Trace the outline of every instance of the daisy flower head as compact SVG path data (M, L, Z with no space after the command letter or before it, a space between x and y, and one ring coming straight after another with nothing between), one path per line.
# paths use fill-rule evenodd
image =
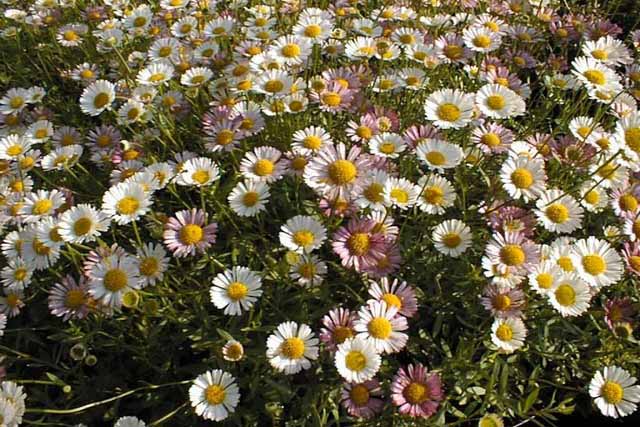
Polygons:
M428 168L440 172L453 168L460 164L463 158L463 151L461 147L446 141L434 139L426 139L419 143L416 148L416 155Z
M385 188L385 182L389 179L389 175L385 171L379 170L375 170L367 173L367 174L362 183L362 190L354 202L361 208L369 208L374 211L385 211L385 200L383 192Z
M292 150L298 153L307 155L316 153L323 147L326 145L333 144L332 138L329 132L323 128L318 126L310 126L295 132L294 131L293 138Z
M625 150L625 154L635 161L631 167L635 165L634 170L638 168L636 164L640 158L640 113L636 113L621 119L617 122L614 137L618 145Z
M109 307L120 308L122 304L123 295L132 290L140 288L140 280L134 258L128 255L121 256L113 255L102 259L93 266L89 274L89 293L93 299L99 300L105 305Z
M327 264L314 255L305 254L298 257L297 261L290 267L290 277L294 280L296 280L299 285L306 287L316 286L321 284L327 272Z
M579 202L588 212L601 212L609 203L609 197L604 187L601 187L595 180L589 180L583 184L580 190L580 196Z
M384 406L383 395L382 389L378 380L376 378L359 383L355 383L345 382L341 392L341 404L346 410L348 414L354 417L365 419L371 418L382 410Z
M386 301L373 301L359 309L358 318L354 324L354 329L357 333L356 336L364 339L371 340L376 351L382 353L395 353L401 351L404 347L408 339L408 335L402 332L408 329L407 321L405 317L398 314L398 307L391 305L387 305Z
M291 35L286 35L276 39L270 49L271 53L273 53L279 62L287 66L300 65L305 62L311 52L312 45L308 38Z
M156 62L141 70L137 75L137 83L143 86L161 86L168 82L173 77L174 69L171 65L163 62Z
M589 286L575 274L564 274L553 286L547 294L552 305L563 317L580 315L588 310L591 297Z
M35 266L26 262L21 258L14 258L12 259L8 259L7 264L0 272L0 283L6 288L15 288L23 290L28 287L31 282Z
M136 220L150 209L152 202L150 196L140 184L124 182L111 187L103 196L102 211L120 225L124 225Z
M401 367L394 377L391 386L391 398L394 405L398 406L400 413L408 415L412 417L427 418L435 414L440 402L444 399L443 385L439 374L433 372L429 372L424 365L419 364L411 364L405 367Z
M278 149L268 146L256 147L252 152L246 153L240 164L240 170L246 179L271 183L280 179L284 172L284 164L281 160L282 154Z
M343 266L348 267L352 267L357 271L369 267L374 267L377 262L384 256L384 250L386 246L384 236L381 232L376 231L377 223L370 219L364 219L353 217L346 226L340 227L334 234L332 240L332 247L334 252L340 256Z
M107 80L97 80L85 88L82 93L79 101L81 110L86 114L93 116L98 116L104 111L110 108L115 99L115 85Z
M32 139L13 133L0 139L0 160L18 161L24 154L28 152L31 147L34 143Z
M578 276L590 286L597 289L617 283L622 278L623 272L623 263L621 257L613 247L607 241L598 239L594 235L584 239L578 240L573 246L571 256L571 260Z
M432 238L435 248L441 253L455 258L458 257L470 247L472 240L472 236L471 229L463 222L459 220L453 219L444 221L435 227L432 234Z
M355 333L353 325L358 315L346 308L339 307L331 310L321 320L323 326L320 331L320 339L329 351L335 351L338 345L343 343L348 339L354 337Z
M380 369L381 363L381 356L376 350L372 341L361 337L350 338L337 346L337 350L335 354L335 365L339 373L347 382L354 383L361 383L372 379Z
M547 230L557 233L571 233L581 227L581 222L583 215L583 209L576 201L573 197L557 189L549 189L541 193L539 198L536 202L536 208L535 213L539 221Z
M608 66L613 67L632 63L633 59L628 49L621 40L616 39L610 35L607 35L596 40L586 40L582 47L582 52L586 57L590 57Z
M369 285L368 294L374 298L366 302L369 304L376 301L384 301L388 306L397 308L399 314L408 318L412 317L418 311L418 306L415 291L407 282L396 279L390 281L387 277L383 277L379 281L371 280Z
M204 373L197 377L189 389L189 398L192 406L197 414L206 420L221 421L227 418L229 414L234 412L240 398L239 388L234 377L230 374L219 369L215 369Z
M403 138L399 135L394 133L384 132L383 133L376 135L369 140L369 148L372 154L380 157L391 158L396 158L407 148Z
M546 183L546 174L544 168L544 161L537 159L532 159L522 156L516 157L509 157L503 164L500 171L500 178L506 192L512 197L516 199L522 198L525 201L535 199L544 191Z
M114 425L114 427L146 427L146 423L136 417L130 416L126 416L118 419Z
M230 339L225 344L222 349L223 358L228 361L237 362L241 360L244 356L244 348L242 344L236 340Z
M145 243L142 247L137 250L136 262L142 287L149 285L153 285L162 280L168 265L169 260L166 255L166 252L160 244L150 243Z
M268 337L267 342L267 357L272 367L279 371L283 372L287 375L295 374L311 367L311 361L318 359L318 340L308 325L301 324L291 321L281 323L273 334Z
M463 39L466 46L472 51L486 53L496 50L501 45L501 37L500 33L492 31L488 27L474 26L466 28L463 32Z
M523 346L527 335L527 330L522 320L517 317L509 317L507 318L496 318L492 324L491 333L491 341L497 346L500 351L507 353L511 353L517 350Z
M65 242L82 244L81 243L94 241L101 233L107 231L109 227L110 221L107 215L88 204L80 204L65 211L60 217L58 228L58 232L60 236Z
M602 414L606 416L615 418L627 416L636 411L638 402L640 402L640 385L637 384L637 380L626 370L614 365L604 367L603 369L596 372L589 385L589 394L595 401L596 405Z
M553 290L565 274L565 272L553 261L547 260L536 265L528 275L528 281L529 285L534 291L540 295L547 295L553 291Z
M293 251L300 253L306 252L308 253L320 247L326 238L326 230L320 221L310 216L298 215L288 220L281 228L279 235L280 243L285 247Z
M219 309L224 309L224 314L229 315L241 315L243 310L249 310L262 293L261 284L262 280L258 274L246 267L233 266L233 268L218 274L213 280L213 285L210 289L210 295L212 303Z
M474 128L472 132L471 141L475 143L484 153L502 153L507 151L510 145L514 141L514 136L512 131L498 124L492 123L486 123L481 126Z
M540 256L539 250L536 244L527 238L521 233L506 232L504 233L496 233L486 247L486 253L493 263L502 272L528 272L539 262Z
M238 183L231 192L228 197L228 201L229 205L234 212L240 216L251 217L255 216L260 212L266 211L266 205L270 197L269 185L264 182L247 180L247 181Z
M418 207L423 211L429 214L441 214L445 213L446 209L454 205L456 199L456 195L454 187L446 178L436 174L430 174L420 178L417 185L421 188L421 192L418 198Z
M404 178L389 177L385 182L382 191L382 195L385 207L397 207L402 210L412 207L417 201L420 190L415 184Z
M305 169L304 176L305 183L322 195L329 196L346 196L355 193L360 187L370 163L369 159L361 155L361 149L355 145L350 148L348 152L344 144L340 143L335 145L328 145L322 148L309 162Z
M184 162L181 173L176 176L176 181L179 185L203 187L211 184L220 179L220 170L214 161L206 157L195 157Z
M40 190L25 195L20 213L23 215L26 222L36 222L45 217L55 214L58 209L65 203L65 199L63 193L56 189L50 190L52 191Z
M474 95L465 93L454 89L442 89L429 95L424 105L425 115L426 119L433 122L436 127L443 129L455 129L464 127L473 120Z
M589 89L594 90L613 90L617 92L621 92L620 78L615 71L593 58L585 57L578 57L573 61L572 66L573 67L572 74Z
M523 115L526 109L526 104L520 95L510 89L499 84L488 84L479 89L475 96L475 102L481 112L486 116L495 119L503 119Z
M72 276L68 275L64 277L49 290L48 305L51 313L55 316L62 317L63 321L67 321L71 319L81 319L87 316L89 312L89 305L90 299L88 283L85 277L81 276L77 282Z
M164 243L174 256L179 257L184 257L196 254L196 252L202 253L216 241L217 223L207 224L207 213L199 209L192 209L179 211L167 222L163 235Z
M481 303L486 309L490 311L493 316L501 318L514 317L521 317L523 309L526 303L524 292L519 287L512 287L497 283L493 283L485 286L481 299Z

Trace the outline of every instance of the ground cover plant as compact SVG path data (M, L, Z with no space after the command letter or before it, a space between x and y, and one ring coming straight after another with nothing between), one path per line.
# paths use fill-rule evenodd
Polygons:
M561 425L568 414L633 424L640 395L640 348L638 338L640 254L640 55L639 6L636 1L474 0L428 1L0 0L0 426L207 426L216 424L254 426L470 426Z

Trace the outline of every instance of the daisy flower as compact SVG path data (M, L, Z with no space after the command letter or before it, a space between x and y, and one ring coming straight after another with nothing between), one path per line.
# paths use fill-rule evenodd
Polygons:
M22 111L29 103L30 94L28 90L23 88L10 88L0 100L0 113L7 115L18 113Z
M472 241L472 236L471 229L463 222L459 220L454 219L444 221L434 228L432 235L432 239L435 247L439 252L452 257L458 257L468 249Z
M444 214L447 208L453 206L456 199L456 195L453 185L445 178L436 174L431 174L420 178L418 185L422 190L417 202L419 208L428 214Z
M281 178L284 172L284 164L280 161L282 153L275 148L268 146L256 147L252 152L246 153L240 164L240 170L244 177L249 180L260 181L271 183L276 181Z
M526 104L520 95L510 89L498 84L488 84L479 89L475 96L475 102L479 110L486 116L496 119L503 119L523 115L526 109Z
M420 188L408 180L403 178L389 177L385 182L382 191L382 195L385 207L397 207L404 210L413 206L417 201L418 196L420 193Z
M139 71L136 78L138 84L145 86L161 86L170 81L174 73L174 68L169 64L162 62L157 62L151 64L147 67Z
M184 257L193 255L197 252L203 253L208 248L216 241L217 223L213 223L205 225L207 221L207 212L197 209L179 211L166 223L163 235L164 243L168 249L172 251L174 256L179 257Z
M493 123L486 123L484 125L474 128L472 132L471 141L475 143L484 153L501 153L507 151L514 139L513 132L503 126Z
M236 340L230 339L225 344L222 349L223 358L228 361L236 362L241 361L244 356L244 348L242 344Z
M6 317L10 318L18 316L25 305L24 300L24 290L17 288L4 288L3 292L4 296L0 296L0 314L4 314Z
M304 176L305 183L318 192L324 195L335 196L339 195L343 196L355 192L359 189L368 167L370 166L370 161L365 157L361 155L361 149L356 146L352 146L347 153L345 144L340 143L335 145L328 145L322 148L309 162L305 169Z
M372 341L361 337L348 338L344 343L338 345L335 355L335 365L339 373L347 382L354 383L361 383L372 379L380 369L381 363L381 359L380 354L376 351L375 346Z
M293 251L300 253L306 252L308 253L320 247L326 239L326 229L319 220L309 216L298 215L288 220L281 228L279 235L280 243L285 247Z
M66 242L79 244L93 241L103 232L107 231L109 227L110 221L107 215L88 204L80 204L65 211L60 217L58 228L58 232L61 238Z
M305 287L317 286L322 283L327 272L327 265L315 255L304 254L306 255L299 256L295 264L291 265L290 271L290 275L292 279L297 281L301 285Z
M542 160L526 158L522 156L508 158L503 164L500 171L500 178L504 188L510 196L516 199L522 198L526 202L536 198L545 190L546 176L544 168L544 163Z
M617 252L607 241L598 239L590 235L590 238L578 240L574 245L572 249L571 258L572 263L575 267L577 274L592 287L599 288L617 283L622 278L623 272L623 264L620 256Z
M467 27L463 32L463 39L466 46L472 51L486 53L496 50L501 45L501 35L498 33L493 31L486 27L476 26Z
M333 141L329 132L324 129L324 128L316 126L310 126L294 132L292 139L293 139L292 150L298 153L308 155L316 153L322 148L327 145L333 144Z
M435 126L442 129L459 128L465 127L473 118L474 94L468 94L452 89L444 89L435 92L428 96L424 106L425 116L427 120L433 121Z
M504 233L496 233L486 248L486 253L493 264L497 266L498 270L502 272L521 272L531 270L539 261L540 256L538 248L535 243L528 239L521 233L506 232Z
M574 198L557 189L549 189L541 193L539 198L536 202L535 214L546 230L557 233L571 233L581 227L581 222L583 214L583 208L576 202Z
M554 285L547 294L552 305L563 317L580 315L588 310L591 297L589 286L580 279L574 274L565 275L559 280Z
M324 344L326 349L330 351L335 351L338 345L343 343L348 339L354 337L355 333L353 326L357 317L356 313L350 311L349 309L340 307L333 309L321 319L323 326L320 331L320 339Z
M626 370L614 365L604 367L602 371L597 371L589 384L589 394L595 401L596 405L603 415L615 418L627 416L636 411L638 402L640 402L640 385L636 384L637 380Z
M228 203L232 210L238 215L248 217L252 217L263 211L266 211L266 204L270 197L269 185L261 181L247 181L238 183L231 192L228 197Z
M401 282L395 278L391 283L387 277L383 277L377 282L373 280L370 281L368 292L374 299L370 299L367 304L377 301L384 301L390 307L395 307L400 315L410 318L417 312L418 308L416 295L414 289L404 281Z
M385 200L383 192L386 182L389 178L388 174L381 170L375 170L369 172L362 182L362 189L355 202L361 209L368 208L374 211L385 211Z
M207 420L221 421L227 418L229 414L234 412L240 398L239 388L234 377L230 374L219 369L215 369L204 373L197 377L189 389L189 398L192 406L194 407L196 414Z
M114 219L115 222L121 225L127 224L138 219L141 216L147 213L152 203L150 197L141 185L127 182L128 183L120 183L110 188L103 196L102 212Z
M510 317L508 318L496 318L492 324L491 333L491 340L500 350L506 353L511 353L523 346L527 335L527 330L521 319L517 317Z
M391 158L397 158L401 152L403 152L406 148L403 138L399 135L394 133L383 132L383 133L376 135L369 140L369 148L372 154L380 157Z
M106 306L117 308L121 308L123 295L132 290L140 288L140 281L134 258L128 255L120 256L113 255L103 259L92 267L89 276L89 294L95 299L99 300Z
M402 332L408 329L407 321L405 317L398 314L398 307L388 305L383 301L373 301L359 310L358 317L354 325L354 329L357 333L356 336L369 340L373 343L375 350L381 353L393 353L398 352L404 348L408 339L408 335Z
M93 116L97 116L105 110L110 108L115 99L115 85L106 80L97 80L85 88L82 93L79 101L81 110L86 114Z
M455 168L463 160L463 152L461 147L443 140L427 139L419 143L416 148L416 154L419 159L426 164L428 168L441 172L445 169Z
M370 380L359 383L344 383L341 393L341 404L346 410L349 415L355 417L365 419L371 418L382 410L384 406L383 395L379 380L374 378Z
M564 275L563 270L553 261L548 260L540 263L534 267L527 277L531 288L537 293L541 295L548 295L556 286Z
M136 417L130 416L126 416L118 419L114 425L114 427L146 427L146 423L142 421Z
M628 49L621 40L620 41L609 35L607 35L596 40L589 40L585 41L582 47L582 52L586 57L590 57L608 66L613 67L620 65L629 64L633 62L633 59Z
M0 272L0 281L5 288L17 288L23 290L30 285L34 270L34 266L25 262L22 258L15 258L11 259L8 259L7 264Z
M270 49L270 51L274 54L278 61L287 66L300 65L305 62L311 52L312 45L308 38L293 36L295 35L286 35L276 39Z
M16 134L11 134L4 137L0 140L0 159L5 160L16 161L23 155L28 152L30 148L34 143L32 139Z
M48 305L50 311L54 316L61 317L65 321L72 319L81 319L87 316L89 312L89 306L90 298L88 285L86 280L82 275L77 282L72 276L68 275L64 277L49 290Z
M350 220L348 224L339 228L334 234L332 240L332 247L334 252L340 256L343 266L348 267L353 267L356 271L360 271L361 269L374 266L376 262L382 258L384 254L385 244L385 238L382 233L375 231L377 225L375 221L368 219L362 219L354 217Z
M153 285L162 280L168 265L169 260L165 251L160 244L147 243L137 250L136 262L142 287L149 285Z
M583 184L580 190L581 197L578 202L589 212L601 212L609 203L609 197L604 188L600 188L600 185L596 185L597 181L589 180Z
M260 275L246 267L242 267L234 266L231 270L227 270L217 275L213 280L213 285L210 289L211 302L219 309L224 309L224 314L231 315L241 315L243 310L247 310L251 308L256 300L262 295Z
M621 91L620 79L616 72L599 61L593 58L585 57L578 57L573 61L572 66L573 67L572 74L589 89L613 90L617 92Z
M520 317L526 302L524 293L521 289L508 286L502 284L495 283L485 286L480 302L486 309L490 311L493 316L501 318L514 317Z
M316 360L318 356L318 340L308 325L304 324L299 325L295 322L289 321L280 324L274 333L267 338L267 350L266 354L270 364L276 369L283 372L288 375L297 373L302 370L310 368L312 360Z
M391 398L394 405L398 406L400 413L408 415L412 417L427 418L436 413L439 403L443 400L444 396L442 382L439 374L427 371L426 367L419 363L417 364L411 364L405 367L401 367L394 376L391 386Z
M38 221L44 217L52 215L66 202L63 193L56 189L50 191L40 190L25 195L20 213L24 218L25 222L34 222Z
M195 157L184 162L181 173L176 176L176 181L179 185L203 187L211 184L220 179L220 170L213 160L206 157Z

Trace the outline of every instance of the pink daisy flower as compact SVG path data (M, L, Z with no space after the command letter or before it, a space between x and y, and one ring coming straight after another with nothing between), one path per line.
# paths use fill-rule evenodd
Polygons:
M530 211L519 207L511 206L502 206L496 209L492 209L489 214L488 219L489 224L493 230L500 233L513 232L517 232L521 233L526 237L532 237L536 224L536 220Z
M486 309L490 311L493 316L501 318L514 317L518 317L522 316L522 311L526 303L525 296L522 290L516 287L512 288L503 284L493 283L485 286L480 302Z
M86 279L82 276L77 282L72 276L68 275L61 279L61 283L56 283L49 292L48 305L51 312L54 316L62 317L64 322L70 319L81 319L87 316L89 312L89 307L90 297L88 292L89 288Z
M533 242L525 237L523 233L504 232L495 234L486 249L486 253L492 264L496 266L497 270L502 273L520 273L524 271L528 271L539 263L540 255L538 246Z
M382 398L383 393L378 380L374 378L365 382L356 384L348 383L344 383L341 393L341 404L347 410L348 414L355 417L367 419L372 417L381 411L384 405Z
M205 225L207 221L207 213L199 209L177 211L174 218L170 218L165 226L165 230L163 235L164 243L171 252L177 257L184 257L195 254L197 252L202 253L215 242L216 238L217 224L213 223Z
M607 300L604 305L605 313L605 321L607 325L612 331L615 330L616 325L622 322L629 323L633 322L636 311L634 308L632 300L628 297L623 297L621 298L616 297Z
M402 260L399 245L395 242L386 241L382 257L376 261L374 265L369 266L363 269L363 271L373 278L376 279L391 275L399 270Z
M379 282L374 281L370 281L370 286L368 292L374 299L367 302L374 301L384 301L390 306L398 308L398 313L410 319L416 313L418 308L416 295L414 289L404 281L400 282L397 278L390 282L388 278L384 277L379 280Z
M380 232L375 230L377 225L375 221L367 219L352 218L346 226L341 227L334 233L333 238L332 247L334 251L341 259L342 265L349 268L351 267L358 271L368 267L373 267L384 256L385 242L385 236Z
M405 130L403 134L404 141L413 149L420 143L428 139L443 139L443 138L436 128L430 125L415 124Z
M362 182L370 165L368 159L361 155L361 148L356 146L351 147L348 152L344 144L340 143L333 145L326 145L310 160L305 169L304 176L305 183L322 195L332 198L341 197L348 199L351 194L356 194L359 190Z
M366 143L374 136L380 133L375 119L369 116L362 116L358 122L354 121L349 121L347 124L346 133L350 140L357 143Z
M350 311L349 309L340 307L333 309L321 319L323 326L320 331L319 338L324 343L326 348L332 352L336 350L338 344L342 344L345 340L354 336L355 332L353 328L354 322L357 318L356 313Z
M625 243L622 251L624 260L628 271L637 276L640 276L640 242L636 241L634 242L627 242Z
M318 92L311 92L311 99L319 103L319 108L323 111L335 113L346 110L349 108L354 97L354 91L346 88L340 83L336 81L328 83L325 88Z
M492 123L487 123L472 130L471 141L481 149L485 153L502 153L508 151L510 146L514 140L514 136L512 131L498 124Z
M421 364L411 364L404 368L400 368L394 378L391 386L392 398L393 403L398 406L401 414L406 414L413 417L419 417L426 418L434 414L443 398L443 394L442 385L440 377L437 373L429 373L425 367Z

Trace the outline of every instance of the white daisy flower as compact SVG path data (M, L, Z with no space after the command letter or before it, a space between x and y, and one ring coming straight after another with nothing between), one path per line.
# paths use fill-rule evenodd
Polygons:
M408 180L404 178L389 177L385 182L383 187L382 194L385 206L390 207L397 207L403 210L411 207L415 204L420 193L420 188Z
M496 119L503 119L523 115L526 109L526 105L522 97L510 89L499 84L488 84L479 89L475 96L475 102L479 110L486 116Z
M577 57L572 63L573 68L572 72L588 89L603 90L612 90L616 92L620 92L622 88L620 84L620 78L615 71L595 59L587 57Z
M435 92L428 96L424 106L425 114L427 120L433 121L435 126L442 129L457 128L463 128L473 119L474 95L465 93L452 89L444 89Z
M468 249L472 241L472 236L471 229L463 222L456 219L444 221L435 227L432 234L432 238L436 249L443 254L453 257L458 257Z
M369 340L373 343L375 350L381 353L395 353L401 351L405 346L408 339L408 335L402 332L408 329L407 321L405 317L398 314L398 307L393 306L389 306L383 301L372 301L368 304L361 307L358 313L358 318L354 323L354 329L359 337Z
M115 308L121 308L123 295L132 290L140 288L140 279L134 258L128 255L119 256L117 255L112 255L104 258L92 266L89 275L89 292L93 298L101 301L104 305Z
M425 139L418 144L416 148L416 154L419 159L426 164L428 168L441 172L445 169L453 168L461 163L464 154L462 148L457 145L442 140L432 139Z
M115 85L107 80L97 80L84 89L80 98L80 107L83 112L91 116L97 116L105 110L110 108L115 99Z
M229 205L234 212L241 216L251 217L256 215L262 211L266 211L266 204L270 197L269 185L260 181L247 181L238 183L231 192L228 197L228 201Z
M619 65L629 64L633 62L633 59L628 48L624 44L621 40L618 40L611 36L607 35L596 40L586 40L582 47L582 53L586 56L594 59L608 66L615 67Z
M594 399L597 406L603 415L615 418L627 416L635 412L637 408L637 403L640 402L640 385L636 384L637 380L629 372L624 369L614 365L605 367L602 371L597 371L589 384L589 394Z
M224 309L224 314L231 315L241 315L243 310L249 310L257 299L262 295L260 275L246 267L242 267L234 266L231 270L227 270L217 275L213 280L213 285L210 289L211 302L219 309Z
M136 78L137 83L144 86L161 86L168 82L173 77L174 69L170 64L163 62L157 62L151 64L147 67L139 71Z
M589 180L583 184L580 190L581 197L579 201L582 206L589 212L601 212L609 203L609 197L604 188L599 185L596 185L597 181Z
M136 263L140 279L141 287L144 287L148 285L153 285L162 280L168 265L169 259L166 252L161 244L145 243L143 247L137 249Z
M563 270L553 261L547 260L536 265L528 275L529 286L537 293L541 295L548 295L563 277Z
M527 335L527 331L526 327L521 319L517 317L510 317L508 318L496 318L492 324L491 333L492 342L501 350L506 353L511 353L517 350L523 346Z
M334 357L334 362L339 374L348 382L355 383L360 383L372 379L380 369L381 363L381 358L379 354L376 350L372 340L359 337L350 338L337 346L337 350Z
M142 421L136 417L130 416L126 416L118 419L114 425L114 427L146 427L146 423Z
M141 185L133 183L123 182L111 187L103 196L102 201L102 212L112 218L118 224L123 225L135 221L141 216L147 213L151 206L152 202L149 196Z
M21 112L29 103L30 94L28 90L23 88L10 88L0 100L0 113L7 115L14 114Z
M355 202L361 209L368 208L375 211L381 211L385 209L385 199L383 193L385 186L385 184L389 177L385 171L376 169L368 173L362 184L362 188L355 201Z
M420 178L417 185L422 189L417 202L419 208L423 211L429 214L441 214L445 213L446 209L452 206L456 199L456 194L453 185L445 178L436 174L431 174Z
M285 247L291 250L299 253L306 252L311 252L320 247L326 239L326 230L322 223L313 217L308 216L298 215L288 220L281 228L279 235L280 243Z
M92 242L103 232L108 231L110 220L107 215L88 204L80 204L71 208L63 213L60 218L58 233L65 242L76 243Z
M514 158L510 157L503 164L500 171L500 178L507 193L515 199L522 198L527 201L537 198L545 189L546 176L544 168L544 161L537 159L531 159L522 156Z
M28 152L30 148L35 142L31 139L15 134L10 134L0 139L0 159L5 160L15 161Z
M251 180L262 181L268 183L274 182L281 178L284 172L284 164L280 161L282 154L279 150L270 146L256 147L253 151L246 153L240 164L240 170L246 179Z
M192 406L194 407L196 414L207 420L221 421L227 418L229 414L234 412L240 398L239 388L232 375L219 369L215 369L204 373L198 376L194 381L189 390L189 398Z
M297 131L293 134L293 140L292 149L294 152L306 155L310 155L316 153L324 146L333 143L330 133L321 127L315 126L310 126Z
M299 285L306 287L316 286L321 284L327 271L326 263L322 261L316 255L305 254L298 257L296 262L290 267L290 277L298 282Z
M406 144L400 135L393 133L384 132L375 136L369 140L369 148L372 154L380 157L389 158L397 158L406 148Z
M220 170L214 161L206 157L197 157L188 160L183 163L181 172L176 177L176 183L185 186L192 186L203 187L211 184L220 179Z
M571 259L578 275L592 287L599 288L613 284L617 282L622 278L623 272L623 264L621 258L617 251L606 241L592 236L588 238L579 240L574 244L571 255Z
M574 198L557 189L550 189L541 193L539 198L536 202L536 207L535 214L538 219L547 230L558 233L571 233L581 227L583 212L582 207L576 202Z
M22 258L14 258L8 260L6 265L0 272L0 283L6 288L16 288L22 290L28 287L31 281L34 270L34 266L25 262Z
M590 304L591 294L588 285L574 274L564 274L553 286L547 294L552 305L563 317L572 316L578 316L588 310Z
M46 171L57 170L62 170L73 167L81 158L83 151L82 145L76 144L72 145L66 146L56 148L41 159L41 168Z
M304 324L299 325L295 322L290 321L281 323L273 334L268 337L267 342L267 350L266 354L272 367L288 375L297 373L302 370L310 368L312 360L316 360L319 352L318 345L319 341L308 325Z
M188 70L181 76L180 83L185 86L190 87L196 87L204 85L207 82L213 77L213 72L209 68L205 67L193 67Z
M480 26L472 26L467 28L463 32L463 40L466 46L473 51L485 53L496 50L501 44L501 34L486 27Z
M62 192L55 189L50 191L38 190L25 195L22 208L20 210L20 214L23 215L26 222L35 222L45 217L53 215L57 209L61 207L65 202L65 198Z

